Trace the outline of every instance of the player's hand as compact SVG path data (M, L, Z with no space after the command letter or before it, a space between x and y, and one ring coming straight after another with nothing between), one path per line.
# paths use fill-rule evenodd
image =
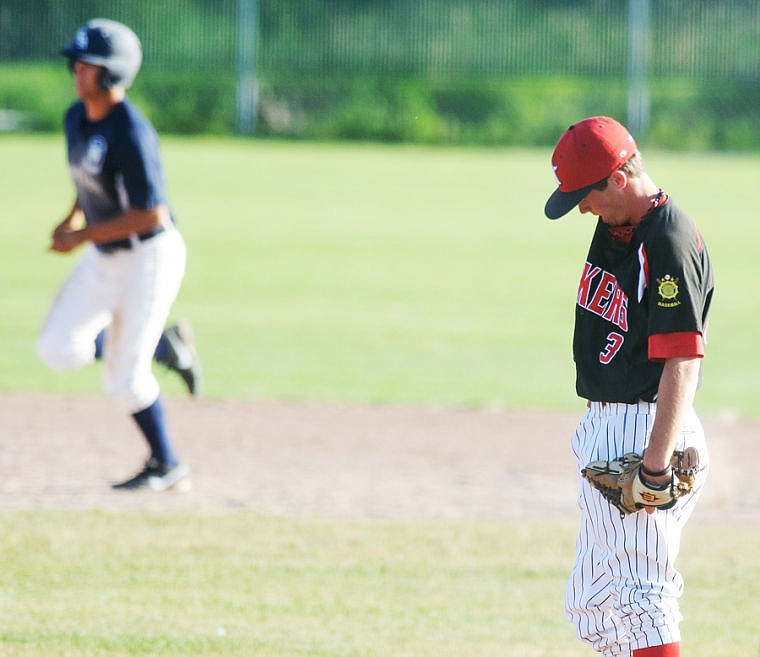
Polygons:
M70 230L63 226L59 226L53 233L50 246L51 251L59 253L67 253L75 249L86 241L83 230Z

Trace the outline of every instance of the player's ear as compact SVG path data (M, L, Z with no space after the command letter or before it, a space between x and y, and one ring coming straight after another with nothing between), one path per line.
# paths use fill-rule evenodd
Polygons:
M102 90L108 91L116 84L116 79L108 69L102 66L97 78L98 83Z
M609 177L609 181L620 189L624 189L628 183L628 175L622 170L619 169L612 172Z

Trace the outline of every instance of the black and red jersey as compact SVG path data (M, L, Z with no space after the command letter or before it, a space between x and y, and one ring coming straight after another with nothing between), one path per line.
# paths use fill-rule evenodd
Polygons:
M573 349L576 368L576 389L579 396L592 401L635 403L639 401L655 401L665 358L703 356L707 330L708 314L714 285L711 262L705 245L692 220L668 199L646 216L628 239L621 240L599 219L578 288Z

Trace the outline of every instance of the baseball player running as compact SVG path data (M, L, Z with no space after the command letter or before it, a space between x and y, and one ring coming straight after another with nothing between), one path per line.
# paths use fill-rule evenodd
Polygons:
M186 253L184 241L175 226L167 198L157 135L149 122L127 99L126 92L139 70L142 59L141 43L130 28L112 20L94 19L79 27L72 42L60 51L67 59L79 100L67 110L64 121L69 167L77 195L72 208L52 232L51 251L65 254L86 243L83 257L68 277L51 306L37 341L37 353L46 364L57 369L78 368L102 356L105 388L125 405L149 445L149 456L144 467L134 476L113 486L117 489L149 488L162 491L188 482L189 467L179 461L165 423L159 386L150 368L153 358L179 373L193 394L198 392L200 371L189 325L184 323L162 330L184 275Z
M580 639L607 657L676 657L680 656L679 602L684 582L675 567L682 529L693 511L707 471L708 456L702 427L692 408L706 342L708 312L713 292L713 274L705 243L691 220L646 173L635 141L626 128L609 117L591 117L571 126L559 139L551 160L559 186L545 205L545 215L555 220L575 208L598 217L577 293L573 347L578 395L588 401L588 409L571 440L581 481L578 504L581 514L576 560L567 584L566 609ZM685 452L692 458L689 487L693 492L680 496L680 461ZM593 487L590 478L601 468L618 477L616 486ZM642 456L641 462L623 476L622 470Z

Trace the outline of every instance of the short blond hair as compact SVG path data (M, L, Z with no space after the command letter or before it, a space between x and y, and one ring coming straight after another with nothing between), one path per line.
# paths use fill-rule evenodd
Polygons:
M619 167L616 170L622 171L632 178L635 178L643 174L645 170L642 157L640 151L637 150L632 156ZM591 186L592 189L603 191L607 188L609 175Z
M626 173L629 177L637 177L643 174L645 171L643 160L640 151L637 150L619 169Z

